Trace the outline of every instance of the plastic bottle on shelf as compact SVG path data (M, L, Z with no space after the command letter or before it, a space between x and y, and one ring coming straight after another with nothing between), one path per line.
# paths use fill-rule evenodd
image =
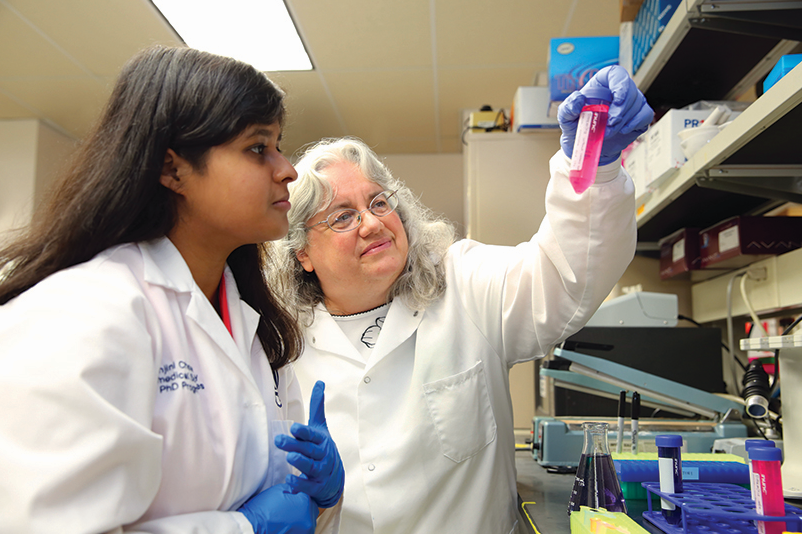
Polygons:
M583 90L586 100L579 117L569 173L570 182L577 193L582 193L595 182L602 147L608 118L609 107L612 100L612 94L609 89L602 87L591 87Z

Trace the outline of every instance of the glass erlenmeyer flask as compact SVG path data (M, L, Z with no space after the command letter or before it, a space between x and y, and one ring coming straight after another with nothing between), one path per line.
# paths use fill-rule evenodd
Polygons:
M610 512L627 512L626 506L609 449L607 437L608 424L599 422L588 422L583 424L584 434L584 445L569 503L568 512L579 511L581 505L593 508L603 508Z

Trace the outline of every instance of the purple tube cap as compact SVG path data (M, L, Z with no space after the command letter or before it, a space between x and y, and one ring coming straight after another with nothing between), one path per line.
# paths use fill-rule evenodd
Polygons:
M611 91L607 88L600 86L596 86L590 87L583 88L581 92L582 92L586 99L597 99L604 100L608 102L612 102L613 96Z
M749 459L755 461L782 461L782 450L778 448L768 447L752 447L749 451Z
M658 447L682 447L683 439L681 435L659 435L655 437L655 445Z
M771 448L776 446L775 442L771 440L759 439L747 439L744 444L747 452L754 447L766 447Z

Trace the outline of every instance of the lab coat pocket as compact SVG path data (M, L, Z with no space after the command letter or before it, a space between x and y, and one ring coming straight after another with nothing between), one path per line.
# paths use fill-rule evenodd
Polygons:
M472 368L447 378L424 384L424 391L429 413L441 444L443 454L455 462L461 462L475 455L495 439L497 428L489 397L483 364L480 360Z

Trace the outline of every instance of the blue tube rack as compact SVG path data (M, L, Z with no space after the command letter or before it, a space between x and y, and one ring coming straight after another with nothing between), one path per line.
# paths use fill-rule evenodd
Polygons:
M749 490L735 484L701 483L683 483L683 493L665 493L660 491L659 483L645 482L641 484L647 491L676 505L681 509L682 519L678 525L670 525L664 518L660 509L653 511L651 495L647 498L648 510L643 512L643 517L662 531L671 534L757 534L758 530L754 521L785 521L787 532L802 532L802 510L786 503L786 516L766 516L757 513Z

